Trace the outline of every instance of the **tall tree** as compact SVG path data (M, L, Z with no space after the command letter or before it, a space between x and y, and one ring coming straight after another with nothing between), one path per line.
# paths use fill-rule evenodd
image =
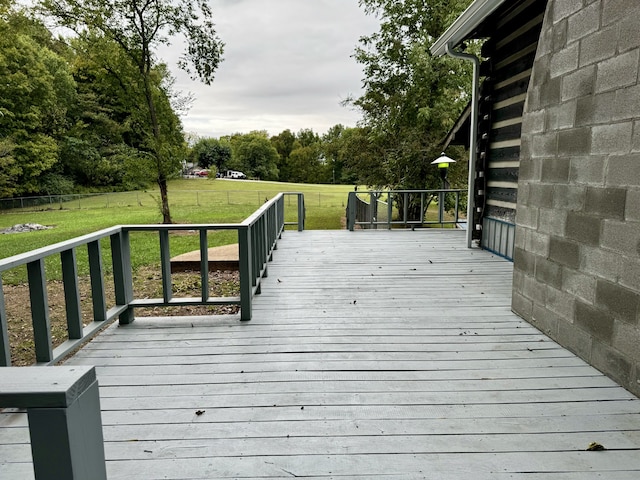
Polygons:
M241 170L249 176L256 177L262 180L278 180L278 171L277 164L279 159L278 152L269 140L268 135L266 131L254 131L247 134L236 134L232 136L230 140L232 151L232 160L231 164L236 168Z
M214 166L219 172L226 168L231 159L231 147L227 142L212 138L200 138L191 149L191 156L194 162L199 166L207 169Z
M366 140L371 152L375 152L379 166L371 170L370 163L361 158L358 162L351 161L350 170L355 172L367 183L378 186L409 188L439 187L438 173L429 163L440 154L440 143L468 100L471 81L470 68L466 63L450 58L433 58L427 50L457 15L469 4L471 0L407 0L400 2L389 0L360 0L360 4L368 14L377 16L380 20L379 32L361 38L354 58L364 66L363 95L349 101L362 110L368 131ZM465 162L459 162L455 168L464 168Z
M212 12L205 0L42 0L40 6L44 13L53 17L62 25L80 34L96 31L107 38L113 40L136 67L138 81L145 98L144 112L139 116L146 126L147 146L155 162L157 181L161 196L161 211L164 223L172 223L168 199L167 178L178 168L180 159L172 156L173 146L169 142L169 137L163 133L159 116L164 108L161 104L163 95L157 88L158 83L153 81L154 69L157 65L155 50L160 46L169 44L174 36L181 35L186 40L186 50L178 64L194 78L198 78L208 85L213 81L215 72L222 58L223 44L217 36L212 19Z
M50 33L42 24L30 18L22 11L9 9L6 5L0 12L0 137L2 141L2 160L4 164L0 171L5 195L38 193L42 191L44 178L57 164L59 151L58 140L67 126L67 106L74 103L75 95L75 84L64 59L54 51Z

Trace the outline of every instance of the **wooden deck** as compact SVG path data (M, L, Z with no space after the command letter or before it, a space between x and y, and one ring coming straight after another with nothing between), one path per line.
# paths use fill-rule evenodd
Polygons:
M99 378L109 479L354 479L506 479L547 480L640 479L640 401L510 312L511 264L486 252L464 248L464 232L439 230L415 231L328 231L285 232L260 294L254 301L254 320L242 324L237 317L141 318L128 327L112 326L67 363L96 365ZM0 479L32 478L25 415L0 415L0 443ZM607 451L584 451L594 441L606 446Z

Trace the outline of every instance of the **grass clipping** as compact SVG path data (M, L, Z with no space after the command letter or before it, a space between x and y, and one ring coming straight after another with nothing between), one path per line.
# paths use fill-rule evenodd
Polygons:
M29 365L35 362L33 331L31 316L29 290L27 283L18 285L5 285L4 289L12 365L19 366ZM59 281L48 281L47 286L52 343L54 348L67 340L66 310L63 283ZM135 312L136 317L153 316L184 316L233 314L239 311L238 305L218 305L214 306L194 306L137 308ZM162 277L157 267L146 266L138 268L133 277L135 299L163 298L162 285ZM234 271L209 271L209 297L226 297L239 296L239 273ZM201 280L199 272L172 273L172 289L174 297L201 297ZM83 323L85 326L93 321L93 310L90 277L79 277L78 282ZM105 295L108 308L116 303L112 277L105 277Z

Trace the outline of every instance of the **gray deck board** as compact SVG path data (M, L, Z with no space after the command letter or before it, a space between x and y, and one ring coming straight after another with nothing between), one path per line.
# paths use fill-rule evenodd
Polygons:
M451 479L589 480L600 478L621 480L640 478L640 400L510 312L511 264L488 253L464 248L464 232L432 230L428 231L285 232L262 286L262 294L255 298L253 321L241 323L237 316L140 318L127 327L112 326L67 362L74 365L96 365L100 388L109 480L124 479L302 478L350 480ZM0 478L32 478L25 415L0 412ZM584 451L593 440L606 446L606 452Z

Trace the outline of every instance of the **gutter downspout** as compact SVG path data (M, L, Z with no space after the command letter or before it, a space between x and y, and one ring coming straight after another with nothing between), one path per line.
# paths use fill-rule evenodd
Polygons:
M477 144L478 122L478 103L479 81L479 74L480 60L474 55L453 50L453 45L446 43L445 50L449 56L473 62L473 76L471 105L470 122L470 139L469 156L468 179L467 221L467 247L472 249L472 244L473 232L477 226L473 222L475 205L474 191L476 172Z

